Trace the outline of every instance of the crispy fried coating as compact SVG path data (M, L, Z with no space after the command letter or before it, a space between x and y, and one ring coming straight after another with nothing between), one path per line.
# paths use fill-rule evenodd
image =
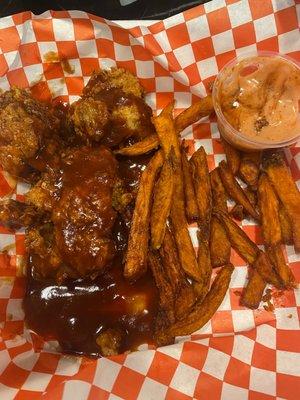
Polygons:
M30 189L25 195L25 201L34 206L38 210L42 212L47 211L51 211L53 207L54 202L54 198L57 192L57 188L55 184L57 177L53 171L48 171L50 172L43 173L40 180L33 186Z
M100 352L103 357L107 357L115 355L120 354L120 350L122 343L123 338L124 336L124 332L119 329L114 329L110 328L102 332L97 336L96 341L97 345L99 346Z
M171 207L171 203L173 194L174 180L173 168L171 160L168 157L164 162L161 170L160 175L155 185L153 197L153 202L151 214L151 240L152 248L156 250L160 248L165 234L167 220L169 216Z
M185 207L187 219L190 222L196 221L198 217L198 207L196 199L194 184L189 162L185 151L182 148L181 152L181 156L183 176L184 185L185 203Z
M86 98L76 101L78 102L73 103L70 109L70 120L74 127L76 134L82 138L89 143L94 141L99 142L103 137L107 131L109 124L109 114L108 109L106 103L100 100L95 100L92 98Z
M253 206L249 201L246 195L241 187L236 180L230 169L226 163L223 160L219 165L219 170L221 179L224 186L228 194L237 204L241 204L246 212L254 218L254 219L259 220L259 216Z
M183 176L181 164L181 157L179 141L174 125L174 122L169 115L160 115L152 120L160 140L165 157L168 157L173 148L174 154L173 160L174 174L174 189L170 215L172 227L179 254L180 262L186 274L197 281L201 279L192 242L189 233L185 213L183 181Z
M95 97L101 92L108 89L113 88L121 89L125 94L132 94L138 97L142 97L144 93L144 90L136 76L135 76L130 72L122 68L112 68L109 70L102 70L93 74L88 83L85 87L83 91L83 97Z
M230 169L233 175L237 175L237 174L239 170L241 159L241 155L239 151L226 141L222 138L221 142L225 153L228 166Z
M164 330L162 330L158 336L158 342L162 341L162 342L166 341L166 338L176 336L189 335L202 327L209 321L224 299L230 283L232 273L234 268L232 264L228 264L219 271L212 285L210 290L202 302L196 302L191 312L187 316L171 325Z
M279 216L279 203L278 199L268 178L266 174L261 174L258 185L258 200L261 218L262 230L264 241L267 246L273 246L281 242L281 230Z
M159 150L153 157L141 175L140 182L133 215L128 242L128 246L125 261L124 272L124 276L131 281L135 281L146 271L147 266L149 231L150 215L151 197L155 181L157 174L163 163L163 155Z
M253 309L257 309L261 300L266 286L266 282L256 270L252 268L249 272L248 281L242 293L241 304L249 308Z
M214 214L226 229L227 235L230 241L232 246L244 260L250 264L253 264L255 261L259 252L259 250L255 243L251 240L241 228L225 213L218 211L214 211Z
M34 157L41 147L44 137L58 130L60 123L53 109L49 106L32 98L28 91L21 89L14 88L0 95L0 163L3 168L14 176L20 176L24 170L27 162L30 158Z
M248 186L254 190L258 189L257 188L258 180L260 169L261 156L262 156L261 152L253 152L251 153L242 153L242 155L239 169L239 173L241 177Z
M300 251L300 194L298 189L282 157L279 153L274 153L266 156L263 161L263 168L267 174L277 194L288 214L292 227L294 244L296 251Z
M287 264L286 263L282 248L280 244L278 244L271 246L267 247L266 251L271 263L275 269L285 288L289 288L294 287L295 283L295 278L291 270Z
M11 199L0 201L0 224L10 229L14 230L31 225L34 221L38 219L38 215L36 209L30 205L17 201Z

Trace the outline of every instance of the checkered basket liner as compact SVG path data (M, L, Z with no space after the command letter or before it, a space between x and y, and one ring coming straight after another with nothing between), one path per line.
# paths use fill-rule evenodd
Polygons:
M228 293L216 314L201 330L189 337L179 338L174 345L96 360L60 355L54 342L45 342L25 328L22 301L25 286L24 269L24 235L21 231L13 234L0 226L0 249L8 251L0 254L0 399L35 400L71 400L118 399L161 400L210 399L237 400L298 399L300 391L300 363L299 290L284 292L280 297L274 296L275 312L268 312L262 306L254 312L239 305L240 292L246 281L247 267L242 259L233 251L232 258L235 268ZM145 99L158 112L172 99L176 100L177 113L208 91L221 66L237 55L254 50L278 51L300 61L300 0L214 0L208 3L149 26L144 26L141 20L134 28L126 29L122 25L79 11L49 11L37 16L27 12L0 19L0 88L6 90L12 86L29 87L43 99L51 98L71 102L77 99L93 70L117 65L129 69L138 77L148 93ZM191 151L203 145L208 155L209 165L212 169L224 156L215 119L211 118L194 125L183 132ZM28 187L16 182L2 170L0 174L0 196L22 199ZM296 146L286 151L286 157L296 182L300 183L299 163L300 157L299 150ZM45 62L45 54L50 51L58 52L60 59L67 59L74 70L72 74L65 72L60 63ZM300 262L292 246L286 246L286 256L299 283L300 277ZM247 219L242 224L245 231L259 245L263 245L259 228ZM196 246L196 227L189 229Z

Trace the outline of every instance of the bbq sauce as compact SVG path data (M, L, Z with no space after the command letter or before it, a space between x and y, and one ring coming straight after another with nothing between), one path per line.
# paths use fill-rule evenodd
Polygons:
M118 329L124 333L119 353L130 350L134 350L140 345L145 343L152 344L155 323L158 307L158 293L150 270L134 284L129 283L123 276L123 263L129 231L129 223L119 216L114 224L113 235L116 245L116 255L104 273L95 278L69 279L58 285L55 279L50 278L39 280L34 277L35 260L29 253L28 260L28 273L26 293L23 304L25 313L25 318L28 328L45 339L58 341L62 352L67 353L97 357L101 356L96 340L98 336L108 328ZM119 172L127 187L132 191L136 190L141 173L152 156L143 156L130 159L120 158L118 165Z

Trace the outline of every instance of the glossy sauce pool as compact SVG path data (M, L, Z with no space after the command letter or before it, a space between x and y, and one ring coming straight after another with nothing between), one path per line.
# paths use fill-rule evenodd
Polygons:
M117 253L110 267L106 273L94 279L85 279L69 280L58 286L54 279L38 280L33 279L31 272L34 266L34 259L30 256L27 283L27 288L23 304L27 326L37 334L48 340L57 340L60 345L62 352L90 356L101 356L96 341L97 336L108 328L118 328L126 332L120 351L134 350L140 345L146 343L153 344L153 334L158 305L158 293L150 271L135 284L131 284L123 278L123 260L128 234L128 225L118 218L114 227L114 236L117 247ZM132 159L120 159L119 170L128 187L134 189L137 185L140 174L150 158L149 156Z

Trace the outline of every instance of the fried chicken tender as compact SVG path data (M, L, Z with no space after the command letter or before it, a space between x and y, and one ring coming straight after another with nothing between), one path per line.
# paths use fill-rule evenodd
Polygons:
M137 78L133 74L126 70L122 68L112 68L109 70L103 70L94 73L86 86L83 91L83 97L94 97L101 92L108 89L113 88L117 88L122 90L126 94L132 94L138 97L142 97L144 93L144 89L140 84Z
M14 88L0 95L0 163L4 169L13 175L19 176L25 168L28 160L36 155L42 144L43 138L53 132L58 130L60 122L54 109L50 106L32 98L28 91L21 89Z

